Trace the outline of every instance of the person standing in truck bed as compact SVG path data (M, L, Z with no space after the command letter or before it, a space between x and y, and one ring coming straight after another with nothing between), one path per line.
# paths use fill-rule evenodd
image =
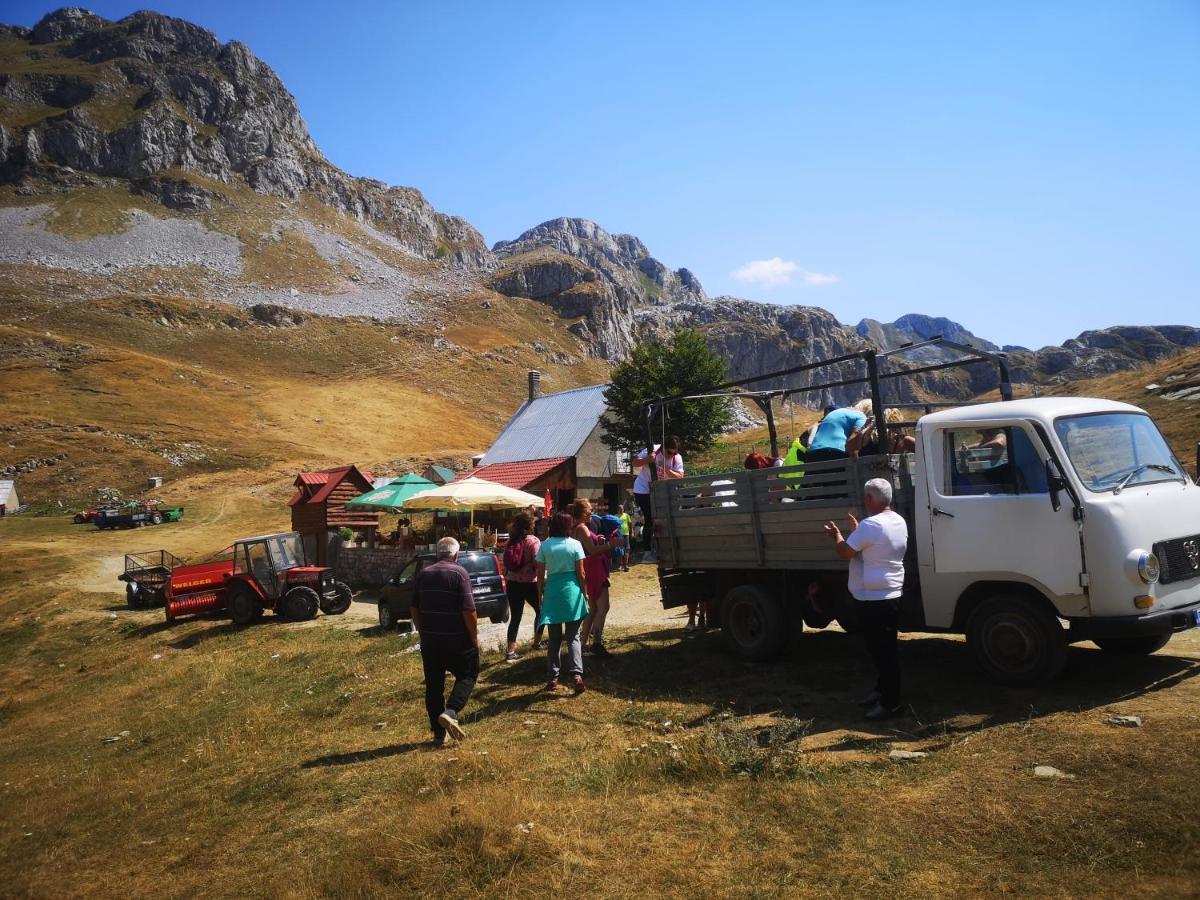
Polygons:
M831 405L825 408L825 414L821 421L813 428L807 448L806 462L819 462L848 458L850 449L856 447L857 438L867 424L867 416L853 408L841 408Z
M859 704L867 707L866 719L881 720L899 713L901 708L901 676L897 650L900 600L902 596L905 576L904 558L907 546L907 524L903 518L891 509L892 485L885 479L875 478L864 484L864 503L868 516L859 522L850 514L850 533L845 538L834 522L825 524L825 531L834 540L837 554L841 559L850 561L848 588L857 602L860 631L878 673L875 689Z

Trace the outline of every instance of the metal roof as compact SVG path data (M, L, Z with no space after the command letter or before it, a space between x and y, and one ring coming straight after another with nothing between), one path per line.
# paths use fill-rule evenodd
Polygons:
M1009 418L1033 418L1049 421L1062 415L1075 415L1107 412L1116 413L1145 412L1138 407L1115 401L1082 397L1045 397L996 402L954 408L925 415L920 420L923 424L936 426L945 423L970 422Z
M602 384L542 396L521 406L479 462L480 467L494 464L575 456L597 425L606 408L603 393L607 385Z

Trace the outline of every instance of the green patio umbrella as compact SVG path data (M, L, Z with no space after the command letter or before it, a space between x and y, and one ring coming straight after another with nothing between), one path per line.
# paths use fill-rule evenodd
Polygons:
M348 507L386 511L398 511L402 509L409 498L438 485L414 473L409 473L379 488L373 489L346 502Z

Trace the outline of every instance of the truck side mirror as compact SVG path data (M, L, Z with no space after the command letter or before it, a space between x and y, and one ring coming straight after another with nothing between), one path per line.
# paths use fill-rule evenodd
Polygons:
M1046 478L1053 510L1057 513L1061 508L1060 493L1068 487L1066 480L1054 459L1047 459L1045 465Z

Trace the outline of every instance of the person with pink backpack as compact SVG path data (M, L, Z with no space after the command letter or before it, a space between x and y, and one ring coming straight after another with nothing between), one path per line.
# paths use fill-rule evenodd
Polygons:
M532 648L535 652L539 649L545 626L536 626L536 620L540 612L536 575L535 559L542 543L534 533L534 521L528 512L522 512L516 516L510 529L507 545L503 556L510 616L508 627L506 661L513 662L521 658L516 649L517 636L523 616L524 605L528 602L535 614L535 632Z

